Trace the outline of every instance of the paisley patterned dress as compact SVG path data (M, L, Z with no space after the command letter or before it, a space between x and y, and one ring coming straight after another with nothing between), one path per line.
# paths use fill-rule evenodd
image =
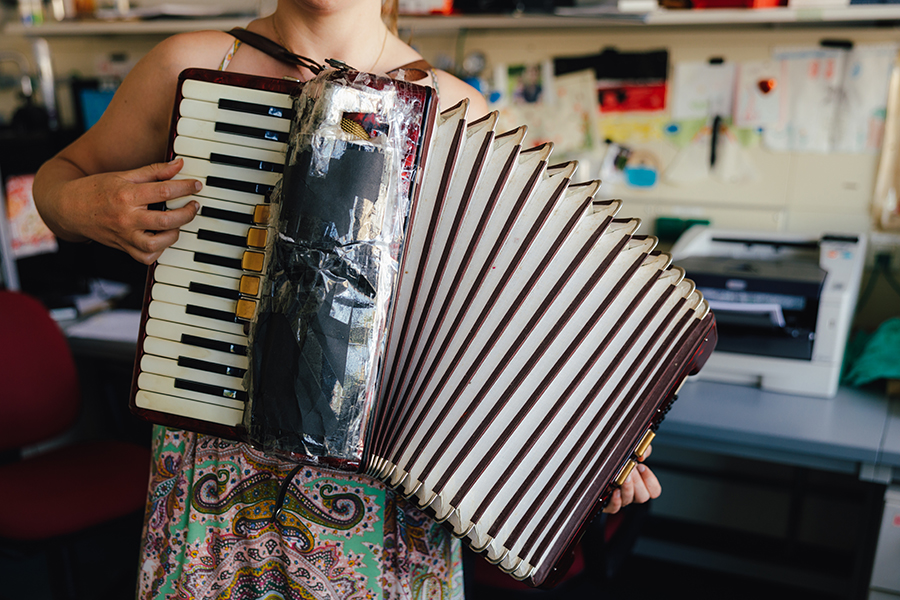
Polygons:
M445 529L368 477L335 473L312 467L301 467L286 486L282 510L275 516L275 505L286 476L297 465L275 459L242 444L200 434L156 426L154 433L151 479L143 533L138 599L199 599L439 599L462 598L462 561L459 543Z
M463 593L461 544L442 527L377 482L362 476L304 467L286 481L296 465L263 454L244 444L210 436L156 426L153 435L153 459L143 531L137 597L141 600L159 599L308 600L410 599L415 600L462 599ZM236 42L220 67L223 71L241 42ZM282 509L276 512L279 495L283 494Z

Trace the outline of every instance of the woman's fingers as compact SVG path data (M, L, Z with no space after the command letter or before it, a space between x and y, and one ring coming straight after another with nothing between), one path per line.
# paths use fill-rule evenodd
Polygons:
M183 207L175 209L162 210L146 209L135 214L135 220L134 229L141 231L153 231L155 232L173 230L178 230L193 219L199 210L199 205L196 201L192 201Z
M613 514L618 512L623 506L621 496L621 491L617 488L612 494L609 502L602 512Z
M650 468L640 463L636 468L645 488L647 491L650 499L658 498L661 494L662 490L660 482Z
M88 236L108 245L120 248L142 263L149 264L156 260L162 251L177 240L180 228L193 219L199 210L199 204L195 201L186 202L184 206L166 210L158 210L157 206L167 201L190 196L201 189L201 183L194 179L172 179L181 169L184 162L180 159L167 163L158 163L137 169L113 174L97 175L87 182L102 199L86 228Z
M621 487L615 490L611 496L609 502L602 512L616 513L623 507L633 503L644 503L661 495L661 485L652 470L645 465L639 463L632 471Z

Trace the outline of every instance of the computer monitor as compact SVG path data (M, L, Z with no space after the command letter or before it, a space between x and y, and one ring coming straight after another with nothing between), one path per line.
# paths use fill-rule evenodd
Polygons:
M94 78L85 79L75 78L70 82L75 112L75 116L78 129L82 132L86 131L97 122L111 101L119 83L113 80Z

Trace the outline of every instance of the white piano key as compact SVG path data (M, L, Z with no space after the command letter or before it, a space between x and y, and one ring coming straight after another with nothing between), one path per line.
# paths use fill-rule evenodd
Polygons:
M207 197L251 205L255 205L265 203L266 199L264 195L239 191L208 185L207 180L205 176L195 176L178 173L172 179L195 179L200 181L203 186L200 192L196 195L202 197Z
M185 80L182 85L182 97L217 103L219 99L224 98L257 104L291 109L293 103L289 94L257 89L253 89L198 80Z
M212 286L235 292L239 290L240 279L221 275L176 268L168 265L158 265L154 272L154 278L157 282L186 288L192 283L198 283Z
M217 219L198 215L190 222L180 228L180 232L187 232L196 233L202 229L246 238L251 225L221 219Z
M213 154L217 154L283 165L285 158L284 153L256 148L246 147L235 148L235 145L183 136L176 136L173 148L176 155L193 157L201 159L209 160Z
M243 146L263 149L281 153L286 153L287 144L279 141L251 137L215 131L215 122L211 121L182 117L177 121L176 131L179 136L185 136L224 143L237 147Z
M148 313L150 317L196 327L218 331L234 335L244 335L243 323L233 323L186 313L185 306L161 301L150 301L148 308Z
M228 399L218 399L211 397L200 399L190 399L183 396L175 396L143 390L139 390L135 396L135 405L140 408L178 416L186 417L233 427L241 424L243 417L243 409L230 406L224 406L221 404L236 402ZM187 391L179 389L175 392L182 393Z
M159 301L186 306L191 305L226 313L234 314L236 307L237 301L191 291L186 288L155 282L151 288L151 298L155 301Z
M183 99L179 106L179 114L183 117L193 118L223 123L232 123L244 126L285 133L289 131L291 122L289 119L258 115L223 109L214 103L189 99Z
M165 206L169 209L175 209L184 206L191 200L197 201L201 207L201 213L203 207L207 207L236 213L248 216L252 216L257 205L246 204L244 203L205 197L201 196L192 195L185 197L167 201Z
M232 345L237 351L226 353L244 356L238 353L237 348L246 348L249 342L248 336L243 333L239 335L197 327L181 323L152 318L147 320L145 330L147 335L157 338L182 343L186 335L217 343Z
M244 391L242 378L182 366L175 360L150 354L144 354L141 359L140 365L142 372L151 373L195 382L207 385L220 387L238 391Z
M225 258L237 259L240 260L246 248L222 243L199 239L196 233L181 230L177 241L171 246L179 249L216 255Z
M269 172L243 168L235 166L213 163L204 159L189 157L182 157L184 165L179 174L195 177L193 178L215 176L239 181L256 183L273 186L279 182L283 176L279 173Z
M151 336L146 336L143 346L144 353L175 360L181 357L185 357L246 370L250 363L246 356L217 351L202 347Z
M240 399L221 396L175 387L175 378L152 373L140 373L138 380L138 389L173 396L178 396L182 398L217 404L224 407L243 410L244 402Z
M242 273L241 269L232 268L214 264L211 264L195 261L195 251L186 250L171 246L162 253L157 261L158 263L184 269L236 278L240 277ZM179 238L184 237L182 233Z

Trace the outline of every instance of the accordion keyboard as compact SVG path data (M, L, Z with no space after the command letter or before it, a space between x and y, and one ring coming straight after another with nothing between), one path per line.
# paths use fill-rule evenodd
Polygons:
M290 94L224 85L206 81L187 81L182 87L173 146L174 155L185 162L177 178L198 179L204 186L196 195L168 202L169 208L176 208L196 199L201 207L197 217L179 231L179 240L163 252L153 273L135 405L230 426L240 424L247 395L242 379L247 368L247 339L244 322L252 317L265 266L269 194L281 177L293 111Z

